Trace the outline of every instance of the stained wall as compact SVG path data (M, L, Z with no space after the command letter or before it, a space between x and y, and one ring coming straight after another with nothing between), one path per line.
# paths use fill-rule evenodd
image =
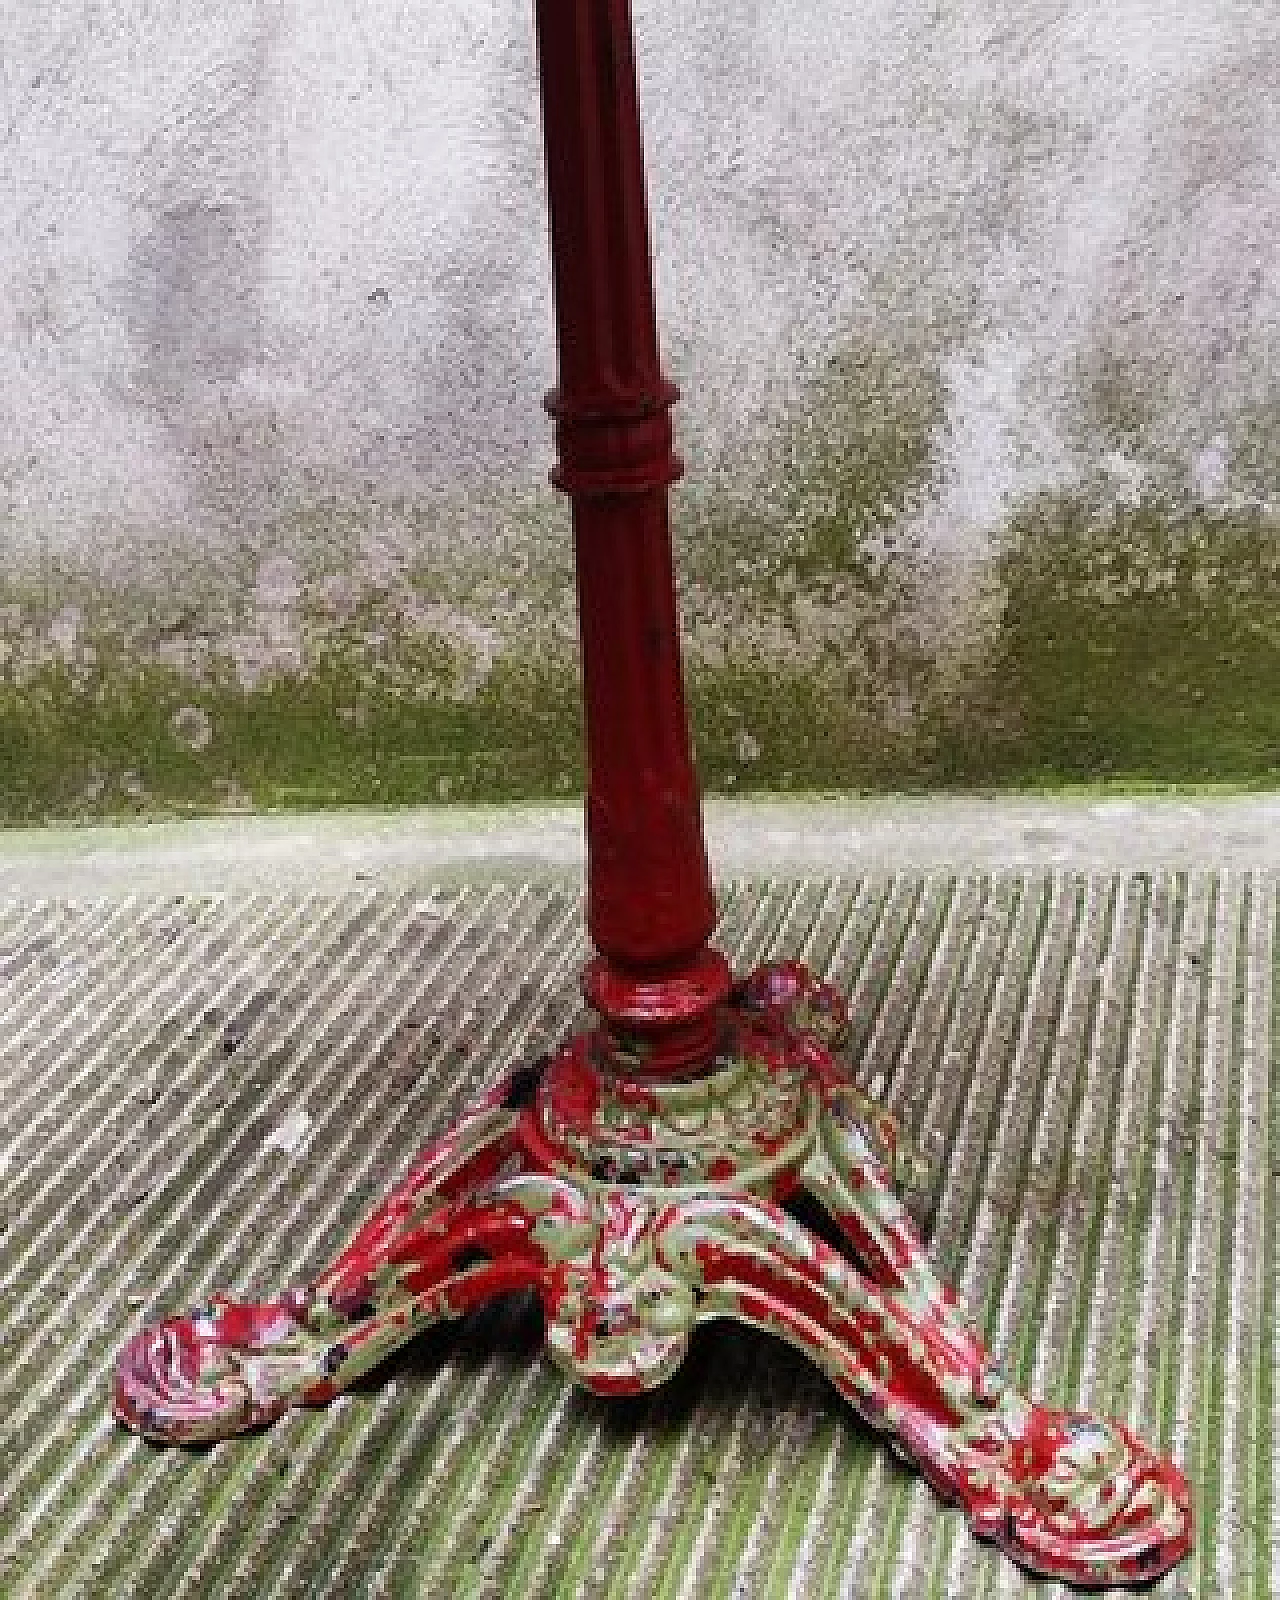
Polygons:
M1048 3L813 0L796 8L637 0L635 15L664 356L685 395L676 420L690 475L674 499L693 711L704 777L722 788L1189 779L1268 781L1280 759L1280 544L1276 537L1280 185L1280 14L1244 0ZM555 364L531 8L492 0L291 4L270 0L66 0L44 9L7 1L0 69L0 812L11 818L121 810L530 795L571 791L581 782L567 516L544 483L552 439L540 404Z

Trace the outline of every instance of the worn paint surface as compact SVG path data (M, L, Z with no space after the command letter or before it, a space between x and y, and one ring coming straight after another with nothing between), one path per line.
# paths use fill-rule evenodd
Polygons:
M115 1416L150 1439L199 1444L274 1422L294 1405L322 1406L436 1321L460 1317L502 1292L535 1288L545 1310L547 1347L557 1364L599 1395L634 1395L674 1375L699 1324L729 1317L794 1343L944 1499L960 1503L974 1531L1032 1571L1095 1586L1159 1578L1191 1549L1191 1495L1185 1478L1120 1423L1028 1403L997 1368L952 1290L937 1279L897 1189L917 1168L893 1118L855 1087L829 1050L851 1031L844 1000L797 961L757 968L722 1014L719 1052L709 1072L680 1084L620 1076L605 1035L588 1032L558 1055L507 1076L421 1157L339 1257L312 1282L262 1304L221 1297L137 1333L119 1354L112 1393ZM822 1209L841 1242L828 1242L795 1211L802 1195Z

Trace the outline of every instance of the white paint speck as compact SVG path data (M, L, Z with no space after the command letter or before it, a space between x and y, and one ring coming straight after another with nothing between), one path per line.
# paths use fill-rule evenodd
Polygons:
M295 1110L265 1139L263 1149L268 1150L277 1149L287 1154L295 1154L302 1146L311 1128L312 1120L309 1114L304 1110Z

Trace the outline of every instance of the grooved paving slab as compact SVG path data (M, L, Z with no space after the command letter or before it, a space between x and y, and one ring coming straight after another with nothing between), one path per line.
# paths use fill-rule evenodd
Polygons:
M0 1594L7 1596L435 1596L658 1597L1012 1597L1049 1593L976 1542L795 1353L729 1326L704 1332L676 1380L640 1401L607 1402L574 1390L541 1353L537 1307L516 1299L426 1336L380 1376L322 1413L292 1414L269 1432L200 1451L155 1450L109 1421L106 1382L115 1347L141 1321L221 1288L264 1291L317 1267L466 1098L510 1063L538 1054L584 1020L576 980L586 949L577 879L385 885L323 896L309 891L0 901ZM735 880L722 885L720 943L741 967L767 956L802 956L852 996L856 1074L909 1121L939 1164L928 1220L935 1256L961 1287L1013 1372L1041 1396L1122 1416L1173 1453L1196 1484L1200 1536L1193 1559L1154 1591L1163 1596L1268 1600L1280 1593L1280 1457L1275 1449L1280 1108L1276 1040L1277 877L1269 871L1079 872L1043 870Z

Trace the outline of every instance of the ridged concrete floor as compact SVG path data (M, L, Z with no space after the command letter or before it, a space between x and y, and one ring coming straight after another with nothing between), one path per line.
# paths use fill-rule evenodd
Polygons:
M546 878L317 894L304 882L271 892L0 901L0 1593L7 1597L622 1596L1007 1597L1046 1592L969 1536L795 1354L758 1336L710 1329L668 1388L620 1405L575 1392L540 1353L538 1312L517 1301L427 1336L383 1378L321 1413L293 1414L268 1433L199 1452L154 1449L113 1426L106 1409L112 1351L141 1320L223 1288L264 1291L315 1268L464 1099L509 1063L534 1055L582 1019L576 977L585 949L578 882ZM961 1285L1013 1370L1039 1394L1125 1416L1172 1451L1196 1484L1200 1532L1195 1555L1157 1594L1255 1600L1280 1594L1280 1456L1275 1449L1280 1118L1276 1040L1277 879L1271 871L1046 869L724 881L720 943L743 966L767 955L803 955L853 996L855 1070L913 1123L940 1163L932 1223L935 1255ZM311 1119L302 1144L270 1137L302 1111Z

